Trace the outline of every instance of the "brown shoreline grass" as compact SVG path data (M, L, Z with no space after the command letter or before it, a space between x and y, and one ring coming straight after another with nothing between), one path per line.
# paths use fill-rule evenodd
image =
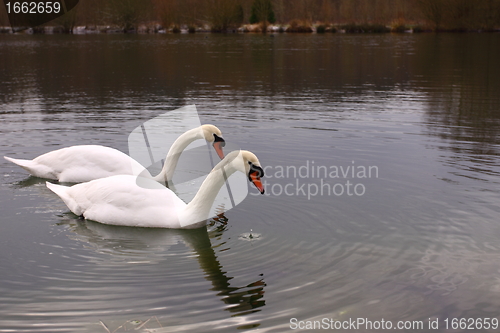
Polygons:
M356 33L395 32L420 31L449 32L490 31L500 31L500 0L329 0L270 0L276 19L275 31L279 29L290 32L315 32L320 33L339 30ZM67 14L49 23L48 26L59 26L56 30L71 34L77 27L110 27L98 29L107 32L145 32L149 33L186 31L193 32L207 31L228 32L258 32L259 28L244 29L249 25L252 7L256 0L80 0L79 4ZM8 19L5 6L0 6L0 32L10 32ZM45 32L45 27L35 27L33 32ZM259 32L269 32L268 24L260 24L266 27Z

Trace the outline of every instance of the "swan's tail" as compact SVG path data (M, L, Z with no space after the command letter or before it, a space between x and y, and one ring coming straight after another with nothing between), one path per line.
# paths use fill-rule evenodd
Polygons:
M47 181L46 184L46 185L49 189L60 197L64 200L64 197L67 196L66 192L69 187L55 184Z
M32 168L33 162L32 160L16 159L5 156L4 157L5 159L21 167L27 171L31 173L32 173Z
M78 205L73 198L69 195L68 191L70 187L54 184L55 183L46 182L46 186L53 192L59 196L71 211L77 215L82 215L82 214L81 210Z
M57 173L53 169L53 168L43 164L36 160L38 159L32 160L16 159L4 156L5 159L19 166L35 177L53 179L57 180L58 178Z

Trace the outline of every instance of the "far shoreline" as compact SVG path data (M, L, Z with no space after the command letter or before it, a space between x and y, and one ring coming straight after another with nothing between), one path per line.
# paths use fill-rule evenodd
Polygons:
M7 34L73 34L77 35L92 34L192 34L196 33L237 34L279 34L283 33L302 34L330 34L334 33L343 34L353 34L410 33L500 33L500 28L488 30L480 29L429 29L417 24L413 25L402 25L362 24L304 24L291 22L293 24L279 25L246 24L236 28L230 28L223 30L214 30L208 26L200 27L176 26L165 28L158 23L144 24L132 29L124 29L118 26L108 25L98 25L76 26L68 28L58 25L49 25L33 27L20 27L0 26L0 33Z

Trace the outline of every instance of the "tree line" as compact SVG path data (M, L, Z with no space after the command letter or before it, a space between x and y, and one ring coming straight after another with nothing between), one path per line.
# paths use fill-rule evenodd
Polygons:
M47 24L61 27L69 33L77 26L112 26L124 31L136 31L140 28L152 32L162 29L179 32L183 27L193 32L200 28L215 31L235 30L249 24L254 24L257 31L265 31L270 23L285 27L322 27L333 31L338 28L347 27L356 27L360 31L369 31L369 27L380 26L404 30L409 28L437 31L464 31L477 30L490 31L500 28L500 0L80 0L79 4L70 12ZM0 10L0 26L8 26L8 19L3 6Z

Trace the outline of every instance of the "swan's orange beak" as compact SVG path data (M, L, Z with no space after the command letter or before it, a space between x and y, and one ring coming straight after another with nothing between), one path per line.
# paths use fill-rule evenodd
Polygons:
M254 172L250 173L250 176L249 174L252 183L257 187L261 194L265 194L265 190L261 181L258 170Z
M227 144L223 141L217 141L213 144L215 151L221 160L224 158L224 151L221 149Z

